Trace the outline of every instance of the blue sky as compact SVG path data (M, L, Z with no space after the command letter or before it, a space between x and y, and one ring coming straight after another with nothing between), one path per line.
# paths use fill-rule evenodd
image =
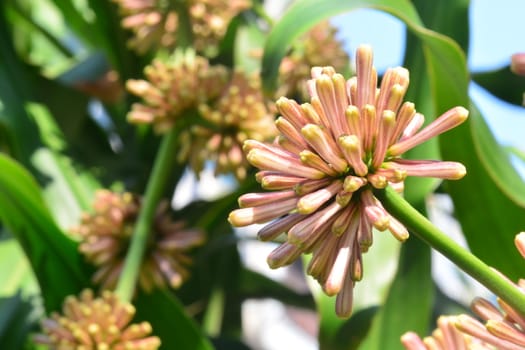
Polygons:
M469 66L473 72L496 69L508 64L512 54L521 51L525 52L525 1L515 0L499 0L496 7L495 2L486 0L472 0L470 10L471 20ZM379 71L401 64L404 51L404 26L400 21L389 15L374 10L359 10L342 15L333 19L333 23L339 27L341 37L345 42L347 50L353 55L356 47L363 43L371 44L374 48L375 65ZM500 101L476 86L472 86L470 91L472 97L482 112L498 140L504 144L513 145L525 150L525 108L518 107Z

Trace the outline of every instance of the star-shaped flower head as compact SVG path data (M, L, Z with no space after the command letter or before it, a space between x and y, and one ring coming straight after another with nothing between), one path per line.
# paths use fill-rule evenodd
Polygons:
M140 208L141 202L139 197L130 193L116 193L106 190L98 190L96 194L93 213L85 214L79 226L72 229L72 233L80 237L81 241L79 248L89 262L98 267L93 277L94 283L100 284L107 289L111 289L115 287L124 263ZM152 231L140 270L139 283L144 290L149 291L156 287L164 288L167 282L171 288L178 288L189 276L190 272L188 268L192 261L187 252L197 246L203 244L205 236L200 230L183 228L185 223L171 220L168 210L168 203L164 201L159 204L155 218L151 228Z
M135 312L133 305L120 301L116 295L108 291L104 291L101 297L95 298L91 290L84 290L79 297L73 296L67 297L63 305L62 314L53 313L50 318L44 319L42 323L43 333L38 335L34 338L37 343L44 344L53 350L69 349L74 350L92 349L125 350L157 350L161 343L159 338L155 336L148 336L152 331L151 325L146 321L139 324L130 324Z
M310 102L301 105L284 97L277 100L277 107L282 116L275 121L281 135L272 145L250 140L243 143L248 161L260 170L255 177L268 192L245 194L239 198L240 208L230 213L229 220L235 227L272 221L258 232L260 240L271 240L287 232L287 241L274 250L267 259L270 267L275 268L290 264L303 253L313 254L306 272L317 280L328 295L337 295L336 311L339 316L346 317L351 313L354 282L361 280L363 274L362 255L372 245L372 227L382 231L388 229L401 242L408 237L408 230L386 211L372 192L390 185L400 189L406 176L425 176L446 179L460 179L466 172L464 165L454 162L402 159L401 154L417 145L462 123L468 117L468 111L461 107L452 108L420 131L425 117L415 111L414 104L402 101L409 82L409 71L400 67L387 70L378 89L376 72L372 65L372 49L365 45L357 50L356 60L357 76L347 81L331 67L314 67L309 84Z

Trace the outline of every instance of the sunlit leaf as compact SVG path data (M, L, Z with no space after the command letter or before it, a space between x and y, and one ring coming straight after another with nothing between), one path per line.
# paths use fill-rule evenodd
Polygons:
M0 285L0 297L9 296L14 294L20 290L26 295L39 293L39 289L29 263L20 246L16 240L11 238L0 241L0 276L2 276L2 282Z
M279 66L281 61L294 41L320 21L341 13L362 8L372 8L387 11L385 12L394 13L402 19L409 18L418 26L420 22L418 16L409 1L400 0L344 1L305 0L296 2L275 25L267 39L264 50L262 66L262 71L263 85L267 92L273 91L276 87Z
M521 207L525 208L525 183L517 171L515 167L511 164L509 156L505 149L500 146L476 106L472 103L470 107L470 118L472 125L472 139L480 160L498 188L511 200Z
M67 147L63 135L45 106L33 103L27 105L28 112L33 118L38 126L42 141L47 148L39 148L33 156L32 161L36 169L48 177L46 183L44 194L50 208L62 227L68 228L76 224L79 220L81 212L90 210L95 190L102 187L89 172L79 170L68 157L63 154Z
M265 37L258 24L256 18L248 17L247 19L243 19L239 25L235 42L235 53L234 57L235 61L235 66L242 69L247 73L258 72L260 71L261 60L258 56L263 48Z
M61 305L64 298L68 295L75 294L87 285L86 277L87 273L81 257L77 250L77 244L67 238L56 225L44 204L37 184L27 171L18 164L4 155L0 155L0 207L0 220L19 241L31 264L39 283L47 310L57 310Z

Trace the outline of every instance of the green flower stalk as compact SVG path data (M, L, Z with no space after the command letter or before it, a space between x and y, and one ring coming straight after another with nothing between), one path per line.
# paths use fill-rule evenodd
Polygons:
M441 253L460 268L478 281L520 313L521 315L525 315L525 294L522 289L512 283L508 279L463 248L436 227L415 209L390 187L384 190L375 192L376 195L390 212L394 215L415 234L433 248Z
M491 350L495 349L504 350L519 350L525 348L525 313L513 306L502 298L498 297L499 308L484 298L475 298L470 306L472 310L485 324L468 315L440 317L438 321L439 329L433 332L432 336L421 339L416 333L408 332L401 337L401 341L407 350L413 350L440 349L445 350L470 349ZM521 255L525 258L525 232L516 235L515 244ZM523 301L525 297L525 280L520 279L515 287L521 294L517 299ZM502 294L500 289L496 293ZM508 281L509 286L513 285Z
M354 283L363 277L362 255L373 243L372 229L389 230L400 242L408 239L408 231L404 225L386 210L373 192L391 186L401 191L406 176L420 176L454 180L462 178L466 173L465 167L459 163L427 160L408 160L401 157L404 152L464 122L469 112L461 107L452 108L420 131L425 117L416 112L414 104L402 101L409 84L409 71L400 67L387 70L378 89L377 74L372 64L371 47L363 46L356 51L356 76L347 81L331 67L314 67L308 86L310 102L301 105L284 97L277 100L277 107L282 116L276 120L276 125L281 134L272 145L248 139L243 145L248 161L260 170L255 177L268 192L245 194L239 198L240 208L230 213L229 220L235 227L272 221L258 232L258 237L264 241L273 240L285 232L287 240L268 256L269 267L276 268L290 264L302 254L313 254L306 272L318 281L327 295L336 295L336 313L343 318L351 314Z
M153 167L136 224L134 227L130 244L118 282L116 292L122 300L126 301L131 300L138 279L150 236L152 224L154 221L158 205L160 203L167 180L173 167L174 160L173 153L175 150L177 142L178 130L174 128L164 136Z

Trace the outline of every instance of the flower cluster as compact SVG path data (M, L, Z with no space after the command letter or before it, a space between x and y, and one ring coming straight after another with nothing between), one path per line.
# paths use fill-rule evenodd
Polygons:
M129 42L130 47L142 54L152 49L166 48L170 49L174 48L177 42L177 33L184 24L184 17L189 15L189 23L194 41L194 46L198 52L216 53L218 44L225 34L232 18L250 6L250 2L246 0L187 0L176 6L174 1L150 0L114 0L118 5L123 18L121 23L123 28L132 30L134 36Z
M174 47L176 42L176 34L179 20L177 12L169 6L170 1L146 0L112 0L118 4L121 15L123 18L121 24L123 28L132 30L134 37L129 40L128 45L139 53L143 54L151 49L166 48L170 49Z
M218 44L226 33L229 24L233 17L234 17L242 11L250 7L250 1L246 0L190 0L188 5L192 30L194 37L194 46L198 51L213 54L217 51Z
M73 296L66 298L63 305L62 315L54 312L50 318L44 319L42 323L43 334L35 335L35 342L47 345L51 349L59 350L68 349L73 350L96 349L129 350L153 350L158 349L161 343L159 337L147 335L153 330L148 322L143 322L139 324L130 324L136 309L131 304L120 301L116 295L108 291L104 291L101 297L95 298L91 290L84 290L78 299Z
M86 257L88 261L99 267L93 277L94 283L101 283L104 288L111 289L115 286L122 269L140 207L140 198L129 193L114 193L107 190L98 190L93 207L94 213L84 215L81 224L70 231L81 238L80 250ZM139 283L144 290L149 291L156 286L165 288L166 280L172 288L178 288L189 275L188 267L191 263L191 258L186 255L187 251L203 243L205 237L201 231L193 229L184 229L183 222L173 222L168 214L168 202L161 202L158 207L144 259L140 270Z
M336 37L338 30L327 21L323 21L316 25L299 40L297 45L295 45L291 53L283 59L279 69L279 87L276 92L276 96L292 96L297 94L302 100L308 97L307 87L307 82L310 77L311 68L315 66L325 66L329 64L337 71L343 71L349 68L349 56L344 50L341 43Z
M273 251L268 258L269 267L276 268L290 264L303 253L313 254L306 272L316 279L328 295L336 295L336 313L344 318L351 313L354 283L363 277L362 254L372 245L372 227L382 231L388 229L401 242L408 237L408 230L386 211L372 191L391 185L401 189L406 176L426 176L444 179L459 179L467 173L463 165L453 162L401 159L403 153L429 139L454 127L466 120L469 112L461 107L452 108L420 131L424 117L415 111L414 104L402 101L409 82L408 70L400 67L387 70L378 89L376 72L372 65L372 52L370 47L362 46L357 51L356 59L357 75L347 81L331 67L314 67L308 86L310 103L299 104L286 98L277 100L277 107L282 116L275 121L281 135L272 145L253 140L245 140L244 147L248 161L260 170L255 177L268 192L245 194L239 198L240 208L229 214L229 221L235 226L242 226L274 220L259 231L258 236L263 241L272 240L287 232L287 240Z
M128 115L128 120L133 123L153 123L156 132L164 132L170 130L180 115L188 109L195 108L200 104L218 96L227 84L228 78L227 69L223 66L210 66L207 59L197 55L191 50L178 50L165 62L157 59L150 65L145 68L144 72L147 80L128 80L126 86L130 92L142 98L145 103L135 103Z
M205 119L207 125L195 125L181 136L181 142L183 146L179 155L179 159L188 159L191 166L197 175L202 170L206 161L211 160L216 162L215 174L232 173L240 180L245 178L249 166L243 153L242 148L243 142L248 139L264 141L273 139L277 134L277 130L274 125L274 116L270 111L262 93L259 75L248 75L240 71L235 71L231 80L221 95L213 104L205 103L199 106L200 115Z
M448 320L447 324L450 334L455 334L454 339L470 339L469 341L478 344L475 348L481 350L485 349L490 350L496 349L503 350L517 350L525 348L525 315L521 314L500 298L497 300L499 308L495 306L487 300L482 298L475 298L470 306L472 310L485 324L468 315L451 316L446 318ZM409 332L402 336L402 342L407 350L443 349L441 350L470 349L475 347L466 347L452 346L452 344L457 344L450 341L441 342L435 334L422 340L415 333ZM521 255L525 258L525 232L516 235L515 244ZM517 282L517 286L525 295L525 280L521 279ZM441 347L434 347L430 346L435 342L439 342ZM439 319L438 326L442 329ZM453 339L449 335L448 339Z
M401 337L401 341L404 347L408 350L467 350L471 349L482 350L493 350L489 345L476 338L472 337L461 332L456 327L457 317L453 316L440 316L437 322L438 328L432 332L432 335L421 339L416 333L410 332L406 333Z

